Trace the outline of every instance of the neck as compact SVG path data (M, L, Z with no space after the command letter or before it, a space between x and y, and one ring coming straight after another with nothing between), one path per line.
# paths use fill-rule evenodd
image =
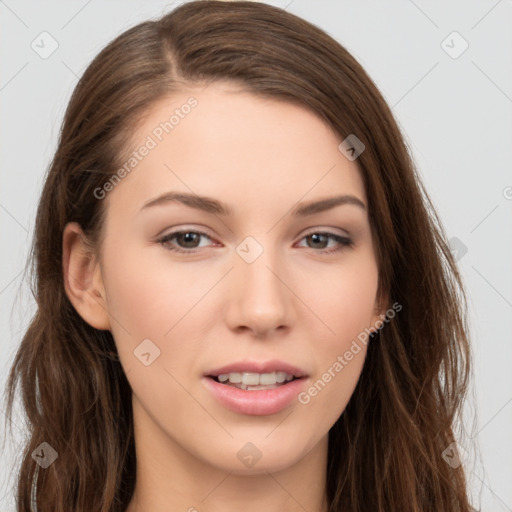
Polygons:
M324 436L317 444L292 465L274 470L255 466L249 470L240 470L239 466L232 469L216 466L191 453L164 432L139 408L134 408L135 440L137 463L137 475L134 493L126 512L166 512L170 510L188 512L233 512L243 510L247 512L281 512L285 510L289 512L327 512L326 481L328 435ZM144 431L144 437L137 434Z

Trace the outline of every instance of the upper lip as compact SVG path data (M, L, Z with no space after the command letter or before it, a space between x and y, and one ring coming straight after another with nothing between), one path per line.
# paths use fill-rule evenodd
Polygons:
M238 373L269 373L281 371L299 378L307 376L307 373L299 368L288 363L278 360L261 361L243 360L244 361L234 362L204 373L207 376L216 377L221 374Z

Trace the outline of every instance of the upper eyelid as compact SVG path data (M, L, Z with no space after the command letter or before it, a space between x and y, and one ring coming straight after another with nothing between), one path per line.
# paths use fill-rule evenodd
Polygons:
M209 234L204 230L203 229L191 228L184 228L186 229L178 228L180 229L173 230L167 233L162 234L157 236L156 238L159 239L166 238L178 235L179 234L193 232L209 238L210 238L212 241L215 237Z

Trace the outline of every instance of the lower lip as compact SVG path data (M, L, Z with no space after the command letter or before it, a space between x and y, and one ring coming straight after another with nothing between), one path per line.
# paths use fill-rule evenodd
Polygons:
M228 385L222 384L210 377L203 377L202 379L204 384L217 400L227 408L235 412L248 415L270 415L280 412L296 398L303 388L305 384L306 378L296 379L278 387L266 390L256 390L250 391L244 390Z

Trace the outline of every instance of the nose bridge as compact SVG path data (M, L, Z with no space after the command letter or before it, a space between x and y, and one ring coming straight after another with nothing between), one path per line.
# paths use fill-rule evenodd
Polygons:
M237 253L233 275L235 282L232 290L233 310L237 312L231 319L232 323L245 326L253 330L262 331L270 330L289 323L291 321L290 314L292 306L290 302L292 295L285 285L286 277L282 275L284 266L284 255L279 253L278 249L271 244L271 236L261 237L248 236L236 248Z

